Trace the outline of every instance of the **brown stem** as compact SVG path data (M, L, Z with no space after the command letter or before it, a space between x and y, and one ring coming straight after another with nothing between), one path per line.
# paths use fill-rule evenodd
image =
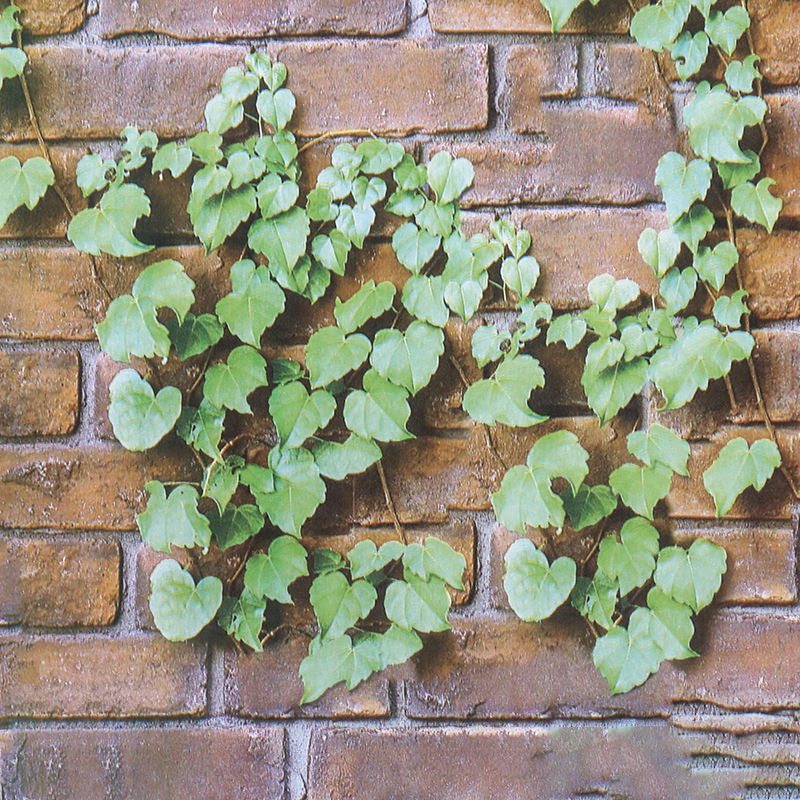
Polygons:
M234 582L238 578L245 566L252 550L253 540L250 539L245 553L241 560L239 565L233 575L227 580L227 589L230 590Z
M398 517L388 483L382 461L379 459L376 463L377 468L384 493L387 507L390 513L395 529L403 544L407 545L408 543L406 532L402 526Z
M354 129L350 130L340 130L327 132L313 139L298 149L298 155L303 152L322 141L335 137L352 136L376 136L371 129Z
M204 364L198 376L186 393L186 400L188 401L203 379L209 366L213 351L213 346L209 351Z
M270 631L261 638L260 643L263 648L264 644L276 636L280 631L288 629L290 626L287 624L281 624L275 628Z

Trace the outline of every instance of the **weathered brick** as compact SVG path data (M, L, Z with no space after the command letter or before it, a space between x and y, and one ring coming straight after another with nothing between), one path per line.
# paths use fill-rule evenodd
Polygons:
M789 94L767 96L768 110L767 122L769 141L762 157L764 173L776 181L773 192L785 201L780 217L796 219L800 216L800 121L800 98Z
M717 753L716 742L705 736L679 734L666 722L647 724L626 722L605 724L559 722L536 726L406 728L390 727L379 730L333 726L313 732L310 747L309 800L387 800L397 797L397 786L403 786L403 797L415 800L431 797L456 797L466 800L525 798L529 800L591 796L635 797L639 800L667 800L678 797L714 800L736 796L753 777L755 771L744 763L711 772L706 765L691 763L693 753Z
M431 26L436 32L451 33L551 33L550 17L542 5L521 0L497 0L489 10L482 0L428 0L428 14ZM619 0L596 7L588 4L580 4L562 29L562 33L627 33L630 16L629 8Z
M12 528L53 528L69 530L126 530L135 528L134 512L143 510L146 499L144 484L152 478L167 481L196 479L197 467L184 448L175 451L163 446L143 454L131 453L119 447L58 447L44 449L8 448L0 449L0 525Z
M645 107L658 114L668 115L673 98L663 82L679 79L669 58L658 62L654 53L635 44L621 43L609 43L596 46L594 67L595 90L599 96L614 100L643 103ZM664 80L659 75L659 69L663 70Z
M0 642L0 718L24 717L35 718L175 716L197 716L206 708L205 648L195 645L170 643L161 638L44 637L29 640Z
M406 13L405 0L303 0L288 7L249 0L238 0L220 5L210 0L181 0L166 5L155 0L141 0L133 5L123 0L102 3L99 16L102 36L111 37L134 33L156 33L169 35L180 39L222 41L252 37L323 34L384 36L401 31L405 25Z
M114 621L120 601L120 568L121 556L119 543L110 541L53 541L34 539L2 539L0 546L0 624L54 627L108 625Z
M0 435L10 437L67 435L74 430L78 420L80 396L80 361L78 352L34 349L0 350L0 383L5 388L0 400Z
M290 71L289 85L297 95L298 107L292 129L299 136L313 136L332 130L368 128L380 133L400 134L484 128L488 119L488 76L487 47L480 45L442 45L399 42L345 42L295 43L269 47L271 54L285 62ZM163 138L185 137L200 130L205 103L218 89L219 80L227 67L241 63L248 51L243 47L229 46L103 48L39 45L29 48L31 93L45 138L114 138L127 124L153 130ZM13 141L33 138L21 92L10 85L8 111L0 122L0 136ZM331 83L330 77L346 62L349 66L341 81ZM414 74L415 81L397 83L397 74ZM73 75L82 74L82 81L74 82ZM185 101L175 104L177 95Z
M0 335L22 339L40 338L86 340L94 338L94 325L104 318L108 300L93 277L89 257L69 247L53 248L33 246L0 248L0 274L7 290L0 298ZM204 311L212 310L217 299L230 290L227 269L238 257L239 252L223 247L206 257L201 246L188 245L155 250L141 257L126 260L124 265L117 259L106 257L97 260L98 270L114 297L129 291L134 281L145 267L160 260L171 258L180 261L196 283L195 294L200 308ZM17 298L25 296L27 302L20 304Z
M35 35L66 34L75 31L83 25L86 17L86 0L19 0L15 3L22 11L20 18L25 33Z
M510 91L514 92L518 85L524 85L537 102L543 99L571 99L577 97L579 56L578 43L567 39L547 39L537 44L515 45L510 48L506 68Z
M779 84L790 84L800 82L800 67L797 56L800 45L800 6L796 3L777 0L754 0L747 5L752 21L752 32L755 52L762 58L760 69L770 83Z
M16 730L0 732L0 777L9 798L82 798L86 800L107 800L111 797L124 797L130 800L172 800L189 795L197 800L216 800L221 797L236 797L242 800L278 800L283 797L283 731L278 728L229 727L216 725L193 730L169 726L123 730L91 730L83 727L66 730Z

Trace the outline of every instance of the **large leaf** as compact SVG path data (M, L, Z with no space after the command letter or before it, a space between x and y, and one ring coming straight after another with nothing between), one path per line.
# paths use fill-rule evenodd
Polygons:
M212 576L205 577L197 585L189 573L181 567L177 561L167 559L158 564L151 575L151 591L149 603L156 626L165 638L171 641L184 641L195 636L209 623L213 620L222 602L222 583L219 578Z
M658 531L644 519L636 517L626 521L621 530L619 542L614 535L604 537L600 544L597 561L599 570L611 580L618 580L620 593L623 596L645 583L653 573L655 566L655 558L659 551L659 538Z
M376 335L370 360L371 365L383 377L415 394L428 384L438 366L440 357L444 351L444 335L441 329L415 319L404 333L394 329L382 329Z
M690 449L689 444L671 430L657 423L652 423L646 431L635 431L627 436L627 445L629 452L650 468L660 463L679 475L689 476L687 465Z
M660 646L666 659L683 659L692 657L697 655L690 645L694 630L691 607L675 600L666 594L659 587L652 587L648 593L647 598L647 604L650 611L649 631L650 635Z
M448 544L433 536L428 536L423 544L413 543L407 545L403 554L403 563L406 568L423 580L427 580L432 576L438 577L454 588L464 591L463 574L466 568L466 560L464 556L456 551Z
M652 520L655 505L669 493L672 479L672 471L657 462L653 467L631 464L624 464L613 471L609 477L609 485L625 504L635 512Z
M0 199L0 229L4 226L11 213L24 205L29 209L33 209L44 195L48 187L55 183L55 175L48 161L40 157L29 158L22 165L14 155L0 159L0 186L4 187Z
M323 641L327 638L335 638L345 633L361 619L365 618L371 611L377 599L377 591L367 580L358 579L351 584L342 572L336 571L317 576L312 583L309 595L310 601L318 620Z
M116 375L109 387L111 401L108 410L108 415L116 437L127 450L140 451L153 447L173 428L181 413L181 391L173 386L163 387L156 396L151 385L134 370L126 369Z
M688 551L678 547L669 547L660 552L654 578L657 586L667 595L677 601L685 604L698 612L709 604L720 587L723 575L727 568L727 556L724 549L704 539L697 539L692 544Z
M376 286L375 281L369 280L350 298L343 303L337 296L335 303L334 313L338 326L347 334L354 332L370 319L379 317L391 307L396 291L394 285L388 281L382 282Z
M349 430L365 438L381 441L399 441L415 437L405 428L410 415L407 390L385 379L374 370L369 370L364 374L363 381L364 391L358 390L351 391L346 398L344 409L344 420Z
M557 558L551 565L545 555L535 547L530 540L520 539L513 543L505 554L505 570L503 582L511 607L520 618L528 622L539 621L548 617L569 598L576 581L576 564L571 558L563 557Z
M228 408L244 414L253 413L246 398L258 387L267 386L266 362L260 354L250 347L243 345L231 351L225 364L215 365L207 370L203 389L204 395L212 405L218 408Z
M683 156L675 152L670 152L660 158L656 172L656 183L661 187L670 223L674 223L681 215L689 210L695 201L704 199L711 183L712 174L710 164L703 159L695 159L687 164Z
M605 424L615 416L620 409L627 405L630 401L645 385L648 375L647 358L637 358L627 362L622 360L611 366L596 372L584 369L581 381L590 407L598 417L601 425Z
M175 488L167 498L163 484L157 481L149 481L144 488L150 494L146 510L137 516L137 524L144 542L154 549L168 554L172 546L190 548L196 545L204 548L208 548L211 538L211 531L208 519L197 511L198 494L195 488L184 484Z
M296 538L289 536L281 536L271 542L267 554L257 554L248 559L244 577L244 586L258 598L266 598L287 604L294 603L288 591L290 585L299 577L308 575L307 552L305 548Z
M369 339L360 333L346 336L342 330L336 326L328 326L320 329L310 336L306 346L306 364L309 371L312 388L326 386L358 368L368 357L371 347Z
M379 446L373 441L352 433L344 443L330 442L321 442L316 444L313 449L313 454L321 475L334 480L343 480L347 475L361 473L381 458L381 451Z
M713 464L704 472L703 479L704 486L714 499L717 517L721 517L729 511L740 494L747 488L751 486L760 491L781 462L781 454L774 442L768 439L760 439L748 447L746 440L739 437L727 443L720 451Z
M310 227L309 219L304 209L295 207L288 211L267 219L258 219L250 228L248 234L248 244L254 251L267 257L271 267L284 270L291 270L305 253Z
M394 580L388 585L384 602L385 611L389 620L404 628L425 632L443 631L451 628L446 617L452 602L445 583L441 578L434 576L425 581L406 568L404 572L404 580Z
M278 386L273 390L269 400L269 410L275 424L281 441L285 447L291 448L301 446L310 437L329 423L336 409L336 401L329 392L322 390L313 391L310 395L300 382L296 381L284 385Z

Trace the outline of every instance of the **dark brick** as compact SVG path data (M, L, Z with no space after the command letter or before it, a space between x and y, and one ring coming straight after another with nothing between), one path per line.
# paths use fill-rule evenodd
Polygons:
M197 716L206 709L205 649L195 645L170 643L161 638L43 637L29 640L0 642L0 718L30 717L36 718L172 716Z
M221 797L235 797L241 800L280 800L283 796L283 732L280 728L227 727L215 725L192 730L170 726L146 729L112 730L90 730L82 727L65 730L17 730L0 732L0 776L8 799L37 798L99 800L124 797L130 800L174 800L189 793L196 800L217 800Z
M101 36L109 37L133 33L160 33L181 39L222 41L252 37L325 34L381 36L399 32L405 27L406 0L302 0L290 6L260 3L255 0L238 0L220 5L210 0L182 0L165 5L157 0L140 0L134 6L123 0L111 0L103 3L100 10Z
M55 627L108 625L114 621L120 600L120 571L121 555L119 543L110 541L71 542L30 539L2 539L0 546L0 624Z

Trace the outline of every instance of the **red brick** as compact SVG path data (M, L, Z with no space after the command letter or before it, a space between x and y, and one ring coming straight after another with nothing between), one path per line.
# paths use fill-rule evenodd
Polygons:
M400 41L396 42L345 42L296 43L270 47L272 54L286 63L290 73L289 85L297 96L298 108L292 130L300 136L314 136L329 130L367 128L380 133L400 134L484 128L488 119L488 76L487 47L479 45L443 45ZM188 136L200 130L205 103L217 90L224 69L244 61L246 48L230 46L104 48L38 45L29 48L31 93L45 138L114 138L127 124L150 129L165 138ZM10 87L8 113L0 123L0 136L15 141L33 137L21 93ZM331 82L330 75L339 73L342 62L349 65L339 81ZM415 81L398 83L394 75L415 74ZM75 83L74 74L82 75L82 81ZM175 104L177 95L185 101Z
M540 44L515 45L510 48L506 69L511 92L524 85L537 102L541 99L565 99L578 97L578 70L579 58L578 45L575 41L566 39L546 39Z
M32 539L3 539L0 545L0 624L55 627L108 625L114 621L120 601L120 573L121 555L119 543L110 541L67 542Z
M73 32L82 26L86 17L86 0L17 0L16 4L22 11L20 19L26 34L38 35L63 34Z
M0 383L5 388L0 400L0 435L10 437L67 435L74 430L78 420L80 396L80 360L77 352L46 350L21 349L0 351Z
M793 231L774 231L770 234L752 229L744 229L737 232L737 245L739 249L744 288L749 292L748 303L755 319L768 320L792 319L800 317L800 262L797 257L800 234Z
M428 0L428 14L431 26L435 31L445 33L551 33L550 16L539 3L530 3L525 0L497 0L489 10L482 0ZM562 33L627 33L630 11L623 1L614 0L596 7L583 2L562 29Z
M102 4L99 15L102 36L110 37L134 33L159 33L182 39L222 41L252 37L325 34L381 36L399 32L404 28L406 16L405 0L302 0L288 7L262 3L255 0L238 0L220 5L210 0L182 0L165 5L157 0L140 0L133 6L125 0L113 0Z
M174 716L195 716L204 712L206 705L205 649L197 645L168 643L163 638L43 637L37 639L0 642L0 718L26 717L33 718Z
M44 449L8 448L0 449L0 525L12 528L52 528L68 530L127 530L135 528L134 512L143 510L146 500L145 483L152 479L167 481L196 479L196 465L185 450L171 451L164 446L143 454L130 453L119 447L58 447Z
M79 797L85 800L105 800L124 797L134 800L174 800L188 791L195 800L217 800L222 797L235 797L241 800L280 800L283 796L283 731L278 728L229 727L219 724L194 730L169 726L154 728L89 730L83 727L64 730L18 730L0 732L0 770L9 796L66 798Z

